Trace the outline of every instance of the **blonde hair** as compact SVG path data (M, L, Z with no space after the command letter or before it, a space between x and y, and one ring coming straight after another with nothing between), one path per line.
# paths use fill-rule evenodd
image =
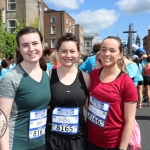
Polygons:
M76 63L78 66L82 65L83 61L80 57L76 62Z
M59 58L56 51L53 51L50 56L49 58L51 63L55 64L54 65L58 63L59 63Z
M95 57L97 61L99 58L100 51L99 50L96 54L96 57Z
M123 58L119 59L118 58L117 64L119 69L124 72L126 73L126 68L125 63L123 59Z

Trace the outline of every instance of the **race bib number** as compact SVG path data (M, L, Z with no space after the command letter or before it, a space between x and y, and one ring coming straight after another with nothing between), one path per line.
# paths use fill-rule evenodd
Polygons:
M79 119L79 108L64 108L58 107L54 109L52 115L52 127L51 131L55 132L59 132L65 134L73 134L78 133Z
M43 109L45 110L35 111L31 111L30 114L29 129L29 139L31 140L39 138L45 134L45 129L47 118L47 109Z
M109 110L110 104L108 103L102 102L96 99L91 96L90 95L90 100L88 110L88 120L93 123L99 126L104 127L105 125L105 124Z

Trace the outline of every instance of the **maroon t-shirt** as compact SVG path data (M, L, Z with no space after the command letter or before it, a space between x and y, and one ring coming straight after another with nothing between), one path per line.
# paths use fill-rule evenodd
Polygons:
M88 141L100 147L109 148L113 148L119 146L124 126L124 102L137 102L138 98L136 86L135 88L133 81L127 74L123 73L118 76L114 81L108 83L104 83L100 81L99 77L100 73L100 69L95 69L97 70L93 70L90 74L91 80L91 85L89 89L89 93L91 98L93 99L92 103L89 103L90 108L89 112L90 114L88 114L90 119L87 119L88 133ZM91 116L92 112L93 112L98 115ZM99 119L99 116L102 117L102 120ZM105 106L105 111L104 109Z

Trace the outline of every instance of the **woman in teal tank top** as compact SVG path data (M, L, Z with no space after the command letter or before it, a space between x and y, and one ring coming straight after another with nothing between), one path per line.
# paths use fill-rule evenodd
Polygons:
M48 74L44 71L46 71L46 65L44 61L43 52L44 45L42 36L38 29L31 27L26 27L19 31L16 37L18 47L16 51L16 58L17 62L16 66L6 73L5 77L0 81L0 108L6 116L8 121L8 125L6 131L0 139L0 150L46 150L45 143L45 129L47 117L47 107L50 100L50 90L49 79Z

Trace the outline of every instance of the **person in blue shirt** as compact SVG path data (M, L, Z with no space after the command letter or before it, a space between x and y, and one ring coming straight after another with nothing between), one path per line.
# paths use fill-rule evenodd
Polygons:
M44 57L46 64L48 73L50 71L54 65L50 62L50 58L49 58L52 52L53 51L49 48L48 48L43 51Z
M3 59L2 60L1 64L0 77L0 81L11 68L12 70L12 67L9 60L5 58Z
M139 62L138 56L137 55L133 55L132 58L133 62L135 62L138 66L138 70L137 74L134 79L137 83L138 81L137 87L138 91L139 101L137 107L138 108L142 108L143 93L143 85L144 83L142 73L143 68L141 64Z
M89 57L82 63L82 65L78 68L81 70L90 74L91 71L95 69L97 69L96 56L94 55ZM100 52L101 44L100 43L95 43L93 46L93 51L95 55L99 50Z
M131 77L134 82L134 85L137 86L138 84L138 80L137 82L136 78L138 75L138 68L137 64L133 62L128 59L127 58L125 54L123 57L125 65L125 69L126 73L130 76L130 79Z

